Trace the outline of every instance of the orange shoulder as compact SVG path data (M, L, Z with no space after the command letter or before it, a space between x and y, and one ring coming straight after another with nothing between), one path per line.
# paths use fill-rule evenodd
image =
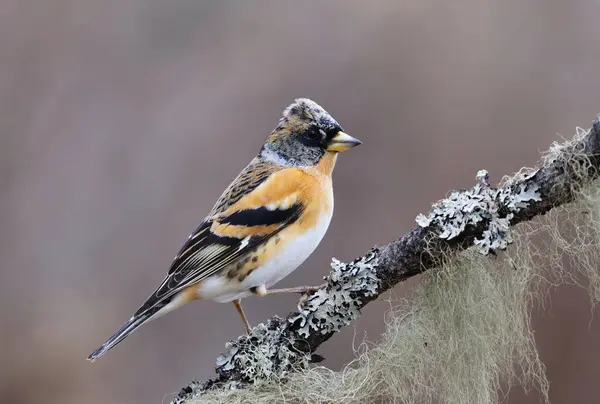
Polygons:
M271 174L268 178L257 187L245 195L223 212L224 217L238 211L254 209L263 207L272 210L280 209L284 210L297 203L314 181L309 174L298 168L294 167L289 167Z

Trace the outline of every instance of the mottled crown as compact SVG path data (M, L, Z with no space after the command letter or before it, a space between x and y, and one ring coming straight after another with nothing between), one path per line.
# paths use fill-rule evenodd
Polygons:
M325 131L332 130L342 130L337 121L330 116L322 107L312 100L305 98L298 98L284 110L282 116L276 129L271 134L268 141L271 142L277 141L280 137L296 133L303 133L314 128L321 129Z
M307 98L298 98L284 110L280 122L295 127L297 126L316 125L321 128L335 128L339 127L338 122L326 111L317 103Z

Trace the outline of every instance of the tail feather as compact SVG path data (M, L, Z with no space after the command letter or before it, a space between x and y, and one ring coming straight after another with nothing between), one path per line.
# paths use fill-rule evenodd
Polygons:
M141 326L155 317L162 307L154 307L141 313L137 313L129 320L111 337L100 347L88 356L87 359L92 362L114 347L122 341Z

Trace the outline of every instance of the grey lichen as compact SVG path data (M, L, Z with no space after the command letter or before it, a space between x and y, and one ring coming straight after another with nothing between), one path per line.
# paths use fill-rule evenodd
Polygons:
M297 333L303 337L308 337L312 330L325 334L337 331L351 322L359 316L361 306L360 301L361 297L373 296L378 293L379 280L377 274L377 267L378 261L376 252L372 251L366 255L350 263L343 263L336 259L332 259L330 274L325 278L327 285L324 289L320 289L303 302L297 315L289 319L290 323L298 323L300 327Z
M215 388L224 391L241 389L249 385L273 381L283 381L290 371L307 367L311 356L295 349L285 334L285 321L275 315L264 324L260 324L253 328L250 334L241 336L235 341L226 342L226 350L218 356L216 363L216 371L222 376L235 376L226 378L226 383L215 383L211 381L201 382L194 380L172 400L170 404L179 404L185 402L187 398L199 396Z
M285 373L296 367L302 367L308 364L309 358L303 353L293 349L292 345L285 343L287 339L283 334L283 321L277 318L268 320L266 325L261 323L255 327L249 335L240 336L236 341L231 341L226 344L226 350L217 358L216 367L219 372L228 372L235 369L239 370L243 382L251 382L255 380L268 380L285 376ZM235 384L227 387L236 388Z
M528 206L528 202L541 200L537 185L521 183L516 189L490 187L488 172L481 169L477 174L478 183L470 190L453 191L449 197L434 204L430 213L426 216L420 213L415 220L419 226L435 228L439 231L438 237L443 239L450 240L462 234L469 227L475 227L484 223L486 229L482 231L482 236L475 239L474 244L479 247L479 252L484 255L504 249L513 241L510 227L510 223L516 213Z
M187 402L191 398L197 397L204 389L204 384L194 378L185 388L183 388L181 392L171 400L170 404L183 404Z
M483 169L477 172L476 178L477 182L483 185L488 186L489 186L489 174L487 170Z

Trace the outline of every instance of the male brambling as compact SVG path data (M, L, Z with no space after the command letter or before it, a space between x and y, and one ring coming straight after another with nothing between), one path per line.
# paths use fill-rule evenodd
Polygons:
M333 211L332 171L339 153L362 143L358 140L344 133L340 125L319 105L308 99L298 99L285 109L277 127L269 136L259 153L222 194L209 214L189 237L175 258L164 281L128 321L99 348L87 357L92 361L107 352L142 325L196 299L209 299L219 302L233 302L248 331L250 327L240 303L241 299L253 294L260 296L285 292L304 293L315 289L307 286L283 289L268 289L288 275L306 260L321 241L329 225Z

